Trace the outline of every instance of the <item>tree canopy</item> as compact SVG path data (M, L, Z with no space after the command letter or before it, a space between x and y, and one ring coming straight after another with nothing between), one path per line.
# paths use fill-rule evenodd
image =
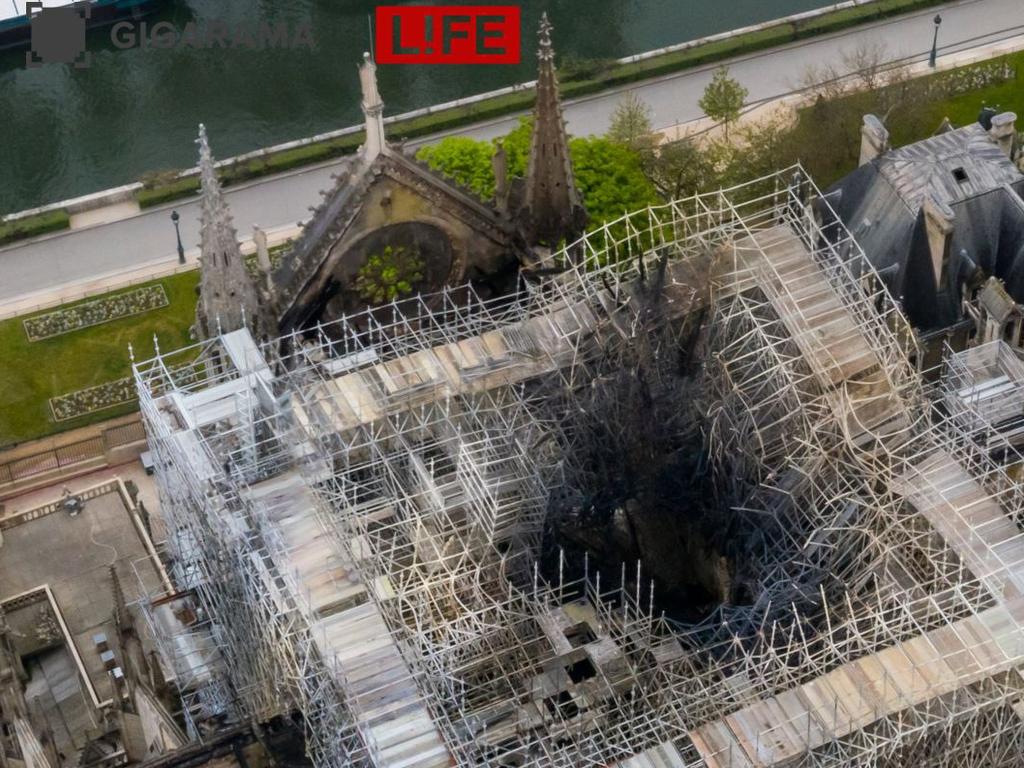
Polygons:
M651 117L652 109L631 90L620 101L612 115L609 129L606 135L609 140L626 146L643 155L653 151L657 143L653 130Z
M724 124L727 136L730 126L739 116L749 91L738 82L730 77L728 67L722 66L717 69L711 81L706 88L698 104L707 115L716 121Z
M638 154L627 147L602 137L573 138L570 142L570 148L576 180L593 226L618 218L624 214L657 202L657 196L653 187L643 171Z
M452 136L432 145L427 145L418 150L417 157L456 182L470 189L483 199L490 199L495 193L495 180L491 163L494 147L490 142L478 141L468 137Z
M628 147L605 138L592 137L570 139L570 150L576 180L593 225L617 218L627 211L646 206L656 200L655 190L644 174L639 153ZM495 183L491 158L495 149L495 142L479 141L463 137L449 137L434 145L421 148L416 155L434 169L469 187L486 200L494 195ZM526 174L532 134L532 121L524 117L516 128L499 140L505 148L510 178Z

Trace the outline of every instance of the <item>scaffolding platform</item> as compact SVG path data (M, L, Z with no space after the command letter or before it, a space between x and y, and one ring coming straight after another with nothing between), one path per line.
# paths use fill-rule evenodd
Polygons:
M298 710L303 716L308 754L317 768L432 766L687 768L789 764L1016 768L1024 746L1020 570L1024 494L970 422L930 400L916 366L916 336L862 251L798 167L739 187L645 209L609 222L554 257L562 269L502 297L483 299L469 286L397 302L259 345L242 331L136 365L136 377L169 527L168 549L181 595L206 622L182 623L182 636L203 631L216 652L187 697L221 702L228 715L259 720ZM683 624L660 614L640 564L603 577L584 559L582 577L558 561L545 580L537 564L546 521L554 502L582 505L596 473L581 448L587 419L602 419L591 396L630 367L638 350L650 353L646 392L681 416L670 428L699 432L710 476L751 539L741 601L725 601L706 620ZM678 371L685 352L696 357L685 386ZM1004 381L983 392L1009 393Z

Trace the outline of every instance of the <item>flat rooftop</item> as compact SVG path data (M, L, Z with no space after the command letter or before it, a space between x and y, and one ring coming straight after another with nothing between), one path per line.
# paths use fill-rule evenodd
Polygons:
M118 659L113 570L129 606L146 592L157 591L163 582L160 567L151 556L152 547L139 520L119 491L118 483L106 483L81 493L85 500L81 512L72 517L59 501L0 520L0 603L14 632L15 647L31 676L25 698L31 703L35 699L50 721L58 741L81 747L85 737L82 729L92 724L95 707L113 697L112 683L93 638L103 633ZM136 627L145 636L145 623L136 619ZM65 642L65 632L72 638L73 648Z

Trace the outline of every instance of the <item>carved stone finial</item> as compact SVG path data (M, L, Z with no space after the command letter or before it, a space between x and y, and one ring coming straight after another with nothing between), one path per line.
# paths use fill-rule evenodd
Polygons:
M507 204L508 198L508 162L507 153L502 142L498 141L495 147L495 151L492 157L492 167L495 178L495 202L499 209L504 209Z
M538 57L543 60L553 60L554 54L551 34L553 30L553 26L550 22L546 10L542 15L539 25L538 36L539 40Z

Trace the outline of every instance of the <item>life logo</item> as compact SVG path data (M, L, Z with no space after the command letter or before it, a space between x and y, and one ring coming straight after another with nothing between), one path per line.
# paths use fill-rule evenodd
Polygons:
M380 64L518 64L521 59L521 12L519 6L473 5L453 6L377 6L376 11L376 61Z

